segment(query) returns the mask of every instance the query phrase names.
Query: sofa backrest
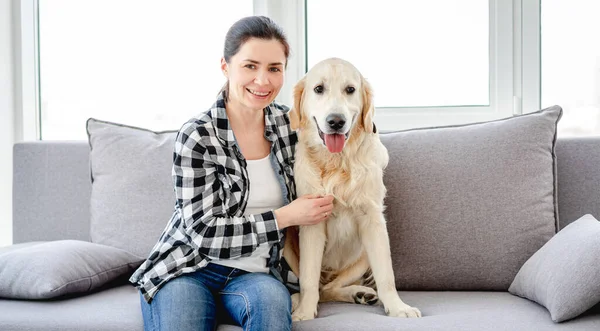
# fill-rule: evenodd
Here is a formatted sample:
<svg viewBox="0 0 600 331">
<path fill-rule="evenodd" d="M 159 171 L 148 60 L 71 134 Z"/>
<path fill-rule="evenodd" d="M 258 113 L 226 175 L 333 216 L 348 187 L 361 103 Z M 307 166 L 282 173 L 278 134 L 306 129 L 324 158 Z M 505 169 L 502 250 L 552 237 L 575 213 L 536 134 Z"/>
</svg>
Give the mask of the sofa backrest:
<svg viewBox="0 0 600 331">
<path fill-rule="evenodd" d="M 91 182 L 89 167 L 89 146 L 87 141 L 33 141 L 16 143 L 13 150 L 13 243 L 20 243 L 30 241 L 72 239 L 89 241 Z"/>
<path fill-rule="evenodd" d="M 20 243 L 29 241 L 71 239 L 89 240 L 91 182 L 89 170 L 89 146 L 87 141 L 34 141 L 16 143 L 14 147 L 13 188 L 13 243 Z M 557 159 L 559 215 L 561 228 L 587 213 L 600 217 L 600 136 L 591 138 L 559 138 L 556 147 Z M 394 194 L 388 190 L 388 195 Z"/>
<path fill-rule="evenodd" d="M 588 213 L 596 217 L 600 217 L 600 137 L 588 137 L 584 138 L 570 138 L 558 139 L 556 144 L 557 166 L 558 190 L 559 215 L 560 227 L 562 228 L 584 215 Z"/>
</svg>

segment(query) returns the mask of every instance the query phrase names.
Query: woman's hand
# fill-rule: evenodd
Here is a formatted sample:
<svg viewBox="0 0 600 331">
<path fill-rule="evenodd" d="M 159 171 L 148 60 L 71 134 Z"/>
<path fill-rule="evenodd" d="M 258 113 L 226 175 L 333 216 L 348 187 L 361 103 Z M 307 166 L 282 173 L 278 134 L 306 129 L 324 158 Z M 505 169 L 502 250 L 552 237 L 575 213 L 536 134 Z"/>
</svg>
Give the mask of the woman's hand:
<svg viewBox="0 0 600 331">
<path fill-rule="evenodd" d="M 312 195 L 305 195 L 298 198 L 289 204 L 274 211 L 279 229 L 282 229 L 289 226 L 302 225 L 312 225 L 317 224 L 327 219 L 333 209 L 333 203 L 334 197 L 330 195 L 324 197 L 319 195 L 314 194 Z"/>
</svg>

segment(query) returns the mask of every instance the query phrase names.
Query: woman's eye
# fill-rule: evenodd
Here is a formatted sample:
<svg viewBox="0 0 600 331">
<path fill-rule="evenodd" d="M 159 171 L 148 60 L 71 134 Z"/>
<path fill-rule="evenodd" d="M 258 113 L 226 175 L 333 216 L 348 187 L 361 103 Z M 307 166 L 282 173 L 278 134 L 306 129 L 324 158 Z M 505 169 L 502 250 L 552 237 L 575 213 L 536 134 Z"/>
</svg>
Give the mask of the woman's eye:
<svg viewBox="0 0 600 331">
<path fill-rule="evenodd" d="M 314 92 L 318 94 L 322 94 L 324 89 L 325 88 L 321 85 L 317 85 L 314 89 Z"/>
<path fill-rule="evenodd" d="M 347 92 L 345 93 L 351 94 L 355 92 L 355 88 L 351 86 L 347 86 L 349 87 L 346 87 L 345 91 Z"/>
<path fill-rule="evenodd" d="M 251 69 L 255 69 L 256 67 L 256 66 L 252 64 L 248 64 L 244 67 Z"/>
<path fill-rule="evenodd" d="M 278 72 L 282 71 L 278 68 L 274 67 L 270 69 L 272 72 Z"/>
</svg>

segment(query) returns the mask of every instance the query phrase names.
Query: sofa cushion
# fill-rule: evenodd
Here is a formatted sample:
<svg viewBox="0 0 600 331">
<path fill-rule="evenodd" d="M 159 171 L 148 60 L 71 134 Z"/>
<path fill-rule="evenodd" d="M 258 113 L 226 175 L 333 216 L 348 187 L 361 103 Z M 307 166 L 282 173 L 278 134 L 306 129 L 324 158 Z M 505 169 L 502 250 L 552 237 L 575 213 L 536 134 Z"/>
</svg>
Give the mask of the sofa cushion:
<svg viewBox="0 0 600 331">
<path fill-rule="evenodd" d="M 561 322 L 576 317 L 600 302 L 600 223 L 593 216 L 588 214 L 567 226 L 559 232 L 529 259 L 522 267 L 515 278 L 509 289 L 510 293 L 535 301 L 548 309 L 554 322 Z"/>
<path fill-rule="evenodd" d="M 88 295 L 69 298 L 63 298 L 51 301 L 5 300 L 0 298 L 0 330 L 5 331 L 129 331 L 144 331 L 139 292 L 134 286 L 121 284 Z M 215 331 L 242 331 L 241 327 L 233 325 L 221 324 Z"/>
<path fill-rule="evenodd" d="M 600 329 L 600 306 L 569 322 L 556 324 L 551 321 L 548 311 L 540 305 L 505 292 L 424 292 L 399 292 L 404 301 L 420 308 L 424 318 L 404 319 L 385 316 L 383 307 L 331 302 L 320 304 L 317 318 L 313 320 L 293 322 L 293 331 L 341 330 L 350 331 L 376 330 L 381 331 L 425 330 L 430 331 L 463 331 L 467 330 L 522 331 L 542 330 L 547 331 L 579 331 Z M 36 331 L 126 331 L 143 330 L 143 324 L 139 294 L 134 287 L 125 285 L 85 296 L 66 300 L 59 300 L 51 302 L 6 300 L 0 299 L 0 331 L 19 331 L 23 330 Z M 237 326 L 220 324 L 216 331 L 243 330 Z"/>
<path fill-rule="evenodd" d="M 29 247 L 47 242 L 45 241 L 35 241 L 31 242 L 25 242 L 11 245 L 5 246 L 0 247 L 0 255 L 1 255 L 6 252 L 16 251 L 15 250 Z"/>
<path fill-rule="evenodd" d="M 61 240 L 42 243 L 20 244 L 0 252 L 0 297 L 18 299 L 45 299 L 57 297 L 69 294 L 86 293 L 119 278 L 127 277 L 143 262 L 140 258 L 120 249 L 78 240 Z"/>
<path fill-rule="evenodd" d="M 412 331 L 416 330 L 431 331 L 492 331 L 573 330 L 594 330 L 600 326 L 600 305 L 594 308 L 579 318 L 563 324 L 556 324 L 552 322 L 547 311 L 539 305 L 527 300 L 513 296 L 506 292 L 479 291 L 475 292 L 461 291 L 422 291 L 410 292 L 398 292 L 403 301 L 420 309 L 423 314 L 423 318 L 391 318 L 385 315 L 383 307 L 378 305 L 371 306 L 334 302 L 320 303 L 317 319 L 307 321 L 294 322 L 293 331 L 330 330 L 358 331 L 362 330 L 393 331 Z"/>
<path fill-rule="evenodd" d="M 92 183 L 90 233 L 91 241 L 123 249 L 139 256 L 146 258 L 158 240 L 174 209 L 175 197 L 171 176 L 173 150 L 176 131 L 156 132 L 148 130 L 89 118 L 87 122 L 87 129 L 90 146 L 90 159 Z"/>
<path fill-rule="evenodd" d="M 384 181 L 388 190 L 385 202 L 392 257 L 397 288 L 403 290 L 507 290 L 523 263 L 550 239 L 556 233 L 558 226 L 554 148 L 556 137 L 556 127 L 563 110 L 555 106 L 537 112 L 496 121 L 466 125 L 421 129 L 382 134 L 380 138 L 389 151 L 390 160 L 384 175 Z"/>
<path fill-rule="evenodd" d="M 0 299 L 0 331 L 15 331 L 19 330 L 40 331 L 125 331 L 144 330 L 138 291 L 131 284 L 108 289 L 87 295 L 72 298 L 49 301 L 5 300 Z"/>
</svg>

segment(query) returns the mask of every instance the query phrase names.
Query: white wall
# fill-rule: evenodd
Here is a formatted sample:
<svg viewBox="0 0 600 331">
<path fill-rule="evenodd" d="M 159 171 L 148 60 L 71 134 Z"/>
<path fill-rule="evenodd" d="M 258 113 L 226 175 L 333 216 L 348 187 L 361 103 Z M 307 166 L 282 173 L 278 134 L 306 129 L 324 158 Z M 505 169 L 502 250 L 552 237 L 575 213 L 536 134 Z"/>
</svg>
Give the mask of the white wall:
<svg viewBox="0 0 600 331">
<path fill-rule="evenodd" d="M 0 247 L 12 244 L 12 149 L 14 141 L 14 102 L 13 39 L 12 0 L 0 0 Z"/>
</svg>

